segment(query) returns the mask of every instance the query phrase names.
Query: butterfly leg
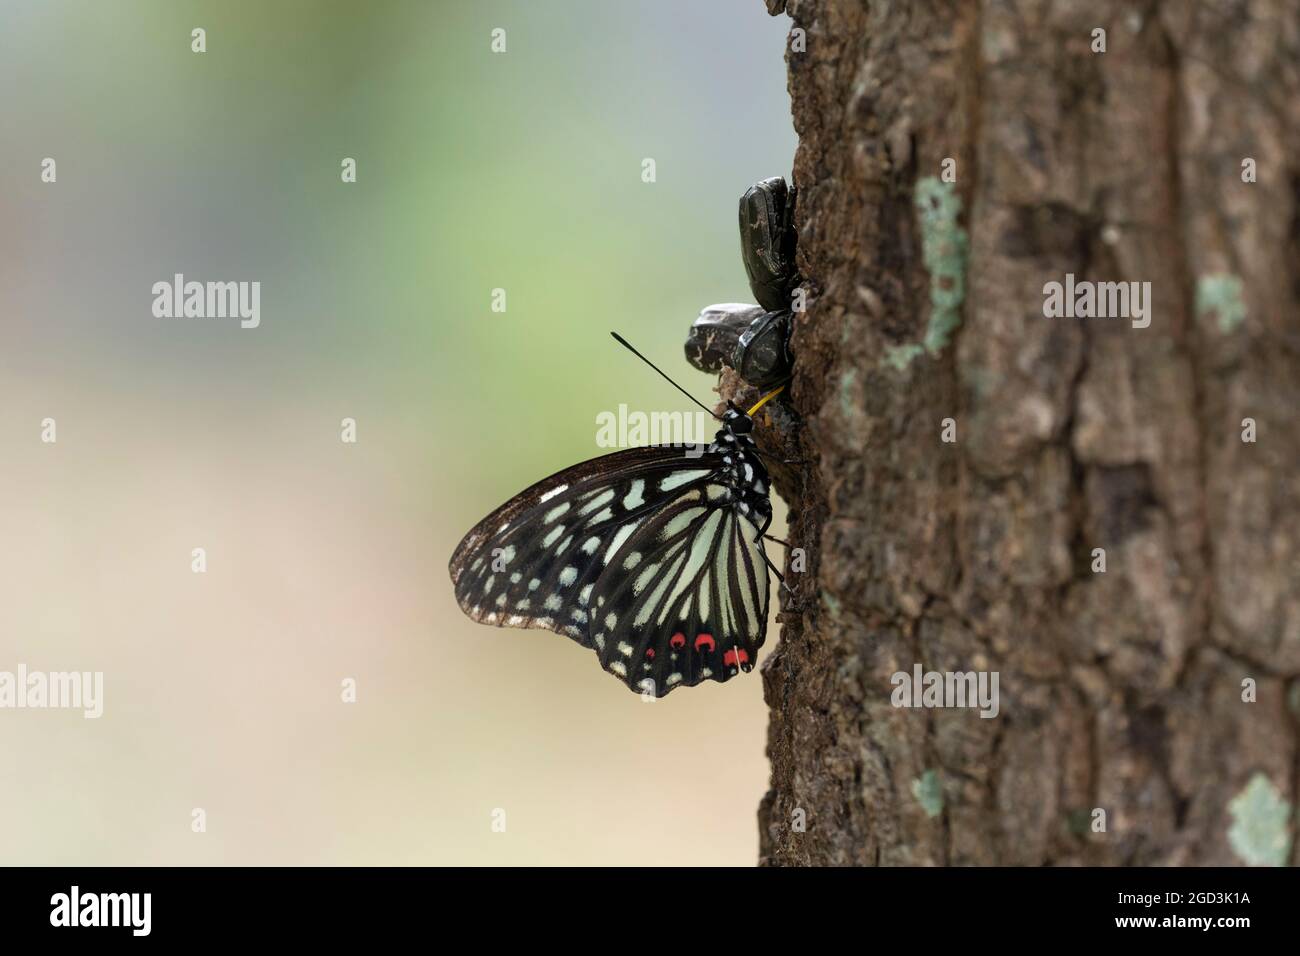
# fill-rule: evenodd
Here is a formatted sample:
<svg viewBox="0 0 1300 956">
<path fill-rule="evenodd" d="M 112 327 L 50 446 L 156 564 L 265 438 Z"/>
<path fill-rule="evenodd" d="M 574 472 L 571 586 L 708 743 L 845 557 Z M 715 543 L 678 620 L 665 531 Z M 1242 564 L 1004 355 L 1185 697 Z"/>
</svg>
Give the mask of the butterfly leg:
<svg viewBox="0 0 1300 956">
<path fill-rule="evenodd" d="M 790 590 L 785 584 L 784 576 L 782 574 L 777 568 L 770 558 L 768 558 L 765 552 L 762 552 L 763 557 L 769 568 L 776 576 L 783 587 L 788 591 Z"/>
<path fill-rule="evenodd" d="M 788 600 L 782 610 L 797 614 L 802 613 L 802 606 L 797 602 L 795 592 L 786 582 L 784 577 L 769 558 L 764 554 L 764 559 L 772 572 L 778 578 L 780 590 L 787 596 Z"/>
<path fill-rule="evenodd" d="M 782 591 L 792 599 L 794 598 L 794 591 L 785 581 L 785 577 L 761 548 L 759 549 L 768 567 L 777 578 Z M 781 539 L 765 534 L 773 519 L 769 514 L 756 536 L 755 541 L 759 541 L 765 537 L 777 542 L 790 549 L 789 543 Z M 796 613 L 800 613 L 800 608 L 791 604 L 786 609 Z"/>
<path fill-rule="evenodd" d="M 801 607 L 794 602 L 795 594 L 793 589 L 787 584 L 783 575 L 777 568 L 765 552 L 761 552 L 765 561 L 772 572 L 778 579 L 780 588 L 792 601 L 784 609 L 796 613 L 801 613 Z M 766 538 L 778 542 L 788 549 L 792 546 L 784 540 L 765 534 L 765 531 L 760 531 L 759 538 Z"/>
</svg>

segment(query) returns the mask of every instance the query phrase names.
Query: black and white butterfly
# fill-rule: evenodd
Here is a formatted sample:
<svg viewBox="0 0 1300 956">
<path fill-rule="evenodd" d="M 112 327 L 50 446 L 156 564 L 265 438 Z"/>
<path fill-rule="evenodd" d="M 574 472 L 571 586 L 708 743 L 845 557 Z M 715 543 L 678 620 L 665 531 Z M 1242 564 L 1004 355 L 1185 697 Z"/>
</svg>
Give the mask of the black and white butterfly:
<svg viewBox="0 0 1300 956">
<path fill-rule="evenodd" d="M 676 445 L 631 448 L 577 464 L 522 491 L 476 525 L 460 542 L 449 565 L 459 607 L 473 620 L 498 626 L 549 629 L 596 651 L 602 666 L 636 692 L 661 697 L 677 687 L 727 679 L 752 669 L 765 638 L 769 601 L 768 562 L 762 539 L 772 519 L 768 476 L 751 437 L 754 412 L 779 392 L 779 387 L 746 412 L 732 406 L 721 418 L 721 428 L 702 454 Z"/>
</svg>

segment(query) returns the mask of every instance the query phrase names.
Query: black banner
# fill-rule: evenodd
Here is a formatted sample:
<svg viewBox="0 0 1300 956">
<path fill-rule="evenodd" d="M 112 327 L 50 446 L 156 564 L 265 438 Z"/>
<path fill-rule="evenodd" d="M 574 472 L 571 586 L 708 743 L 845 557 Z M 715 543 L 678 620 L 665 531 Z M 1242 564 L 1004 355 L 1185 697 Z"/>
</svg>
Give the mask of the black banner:
<svg viewBox="0 0 1300 956">
<path fill-rule="evenodd" d="M 1258 930 L 1281 932 L 1292 923 L 1296 881 L 1290 871 L 1263 869 L 1007 869 L 669 870 L 487 869 L 16 868 L 1 871 L 0 915 L 8 939 L 75 937 L 81 942 L 156 940 L 198 942 L 282 939 L 295 942 L 400 939 L 417 932 L 460 936 L 466 929 L 541 943 L 537 934 L 629 940 L 685 930 L 706 932 L 721 919 L 728 933 L 753 934 L 761 945 L 777 925 L 783 933 L 807 934 L 811 942 L 853 926 L 873 940 L 901 933 L 912 939 L 1041 939 L 1045 928 L 1069 940 L 1101 936 L 1147 942 L 1203 937 L 1228 945 Z M 675 909 L 674 928 L 655 918 Z"/>
</svg>

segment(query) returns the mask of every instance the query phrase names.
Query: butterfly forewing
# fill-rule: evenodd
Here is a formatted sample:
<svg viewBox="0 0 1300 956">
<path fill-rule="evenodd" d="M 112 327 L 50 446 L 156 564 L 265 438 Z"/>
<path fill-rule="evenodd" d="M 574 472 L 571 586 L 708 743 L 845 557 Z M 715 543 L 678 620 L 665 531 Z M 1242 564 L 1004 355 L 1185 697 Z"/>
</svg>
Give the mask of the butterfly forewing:
<svg viewBox="0 0 1300 956">
<path fill-rule="evenodd" d="M 625 450 L 575 465 L 528 488 L 484 519 L 466 535 L 452 557 L 450 568 L 457 599 L 463 611 L 475 620 L 500 626 L 547 628 L 591 646 L 588 626 L 595 580 L 642 523 L 681 496 L 690 494 L 717 466 L 716 456 L 690 456 L 680 447 L 656 446 Z"/>
</svg>

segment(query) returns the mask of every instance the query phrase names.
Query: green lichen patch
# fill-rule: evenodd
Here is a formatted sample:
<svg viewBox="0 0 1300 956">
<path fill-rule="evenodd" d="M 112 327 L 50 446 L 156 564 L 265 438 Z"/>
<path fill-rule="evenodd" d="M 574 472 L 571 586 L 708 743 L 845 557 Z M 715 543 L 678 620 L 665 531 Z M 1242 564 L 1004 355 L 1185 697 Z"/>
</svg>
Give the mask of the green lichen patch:
<svg viewBox="0 0 1300 956">
<path fill-rule="evenodd" d="M 1284 866 L 1290 853 L 1291 837 L 1289 822 L 1291 807 L 1268 777 L 1262 773 L 1256 773 L 1245 788 L 1229 803 L 1229 810 L 1234 820 L 1227 833 L 1232 848 L 1243 861 L 1251 865 Z"/>
<path fill-rule="evenodd" d="M 954 184 L 942 182 L 937 177 L 925 177 L 917 183 L 914 200 L 921 232 L 923 260 L 930 275 L 931 314 L 924 340 L 924 348 L 932 355 L 936 355 L 950 343 L 952 333 L 960 326 L 962 304 L 964 300 L 968 237 L 959 222 L 962 205 Z"/>
<path fill-rule="evenodd" d="M 910 344 L 899 346 L 891 346 L 886 349 L 884 362 L 899 371 L 904 371 L 916 357 L 922 354 L 924 350 L 921 345 Z"/>
<path fill-rule="evenodd" d="M 841 615 L 842 605 L 838 598 L 828 592 L 823 592 L 821 596 L 823 601 L 832 617 L 838 619 Z"/>
<path fill-rule="evenodd" d="M 936 770 L 930 769 L 911 782 L 911 792 L 929 818 L 936 818 L 943 810 L 944 802 L 941 782 Z"/>
<path fill-rule="evenodd" d="M 1203 276 L 1198 279 L 1195 300 L 1195 306 L 1198 317 L 1204 318 L 1211 314 L 1217 315 L 1217 326 L 1222 333 L 1230 333 L 1240 326 L 1246 316 L 1246 310 L 1242 295 L 1242 283 L 1239 277 L 1229 274 L 1212 274 Z"/>
<path fill-rule="evenodd" d="M 840 393 L 841 411 L 846 418 L 851 417 L 856 410 L 855 393 L 855 387 L 857 376 L 857 369 L 848 369 L 843 373 L 840 383 Z"/>
</svg>

